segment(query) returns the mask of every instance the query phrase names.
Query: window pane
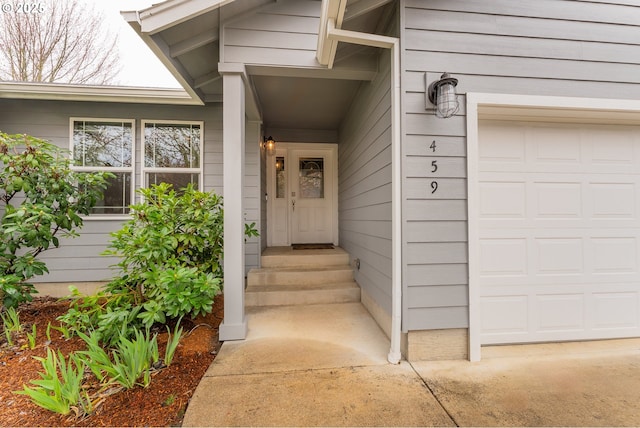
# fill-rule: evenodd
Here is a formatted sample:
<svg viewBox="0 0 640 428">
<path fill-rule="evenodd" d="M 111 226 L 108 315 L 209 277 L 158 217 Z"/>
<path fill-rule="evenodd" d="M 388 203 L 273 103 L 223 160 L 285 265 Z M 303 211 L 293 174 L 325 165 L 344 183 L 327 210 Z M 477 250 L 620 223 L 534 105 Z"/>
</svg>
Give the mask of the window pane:
<svg viewBox="0 0 640 428">
<path fill-rule="evenodd" d="M 308 158 L 299 160 L 299 192 L 301 198 L 324 198 L 324 181 L 323 158 Z"/>
<path fill-rule="evenodd" d="M 170 124 L 148 124 L 145 124 L 145 166 L 159 168 L 200 168 L 200 126 L 188 124 L 184 125 Z"/>
<path fill-rule="evenodd" d="M 286 188 L 286 180 L 285 161 L 284 157 L 276 157 L 276 198 L 285 198 Z"/>
<path fill-rule="evenodd" d="M 129 207 L 131 204 L 131 173 L 123 172 L 114 173 L 115 178 L 108 180 L 108 186 L 103 195 L 103 199 L 99 201 L 92 210 L 92 214 L 125 214 L 129 213 Z"/>
<path fill-rule="evenodd" d="M 167 183 L 172 184 L 175 190 L 179 190 L 186 187 L 189 183 L 193 183 L 196 189 L 198 189 L 199 174 L 195 173 L 182 173 L 160 172 L 155 173 L 147 173 L 146 178 L 147 188 L 161 183 Z"/>
<path fill-rule="evenodd" d="M 133 134 L 131 123 L 119 122 L 106 122 L 74 121 L 73 138 L 74 165 L 79 166 L 104 167 L 132 167 L 132 156 Z"/>
</svg>

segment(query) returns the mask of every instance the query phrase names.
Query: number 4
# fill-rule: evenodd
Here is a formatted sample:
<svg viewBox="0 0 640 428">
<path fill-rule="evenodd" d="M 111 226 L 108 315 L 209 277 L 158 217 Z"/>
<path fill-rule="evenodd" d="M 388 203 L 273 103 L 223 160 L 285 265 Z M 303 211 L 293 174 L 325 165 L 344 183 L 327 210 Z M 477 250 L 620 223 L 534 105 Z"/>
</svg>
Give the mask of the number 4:
<svg viewBox="0 0 640 428">
<path fill-rule="evenodd" d="M 432 151 L 433 152 L 437 151 L 436 150 L 437 144 L 436 146 L 436 142 L 434 139 L 433 141 L 429 147 Z"/>
</svg>

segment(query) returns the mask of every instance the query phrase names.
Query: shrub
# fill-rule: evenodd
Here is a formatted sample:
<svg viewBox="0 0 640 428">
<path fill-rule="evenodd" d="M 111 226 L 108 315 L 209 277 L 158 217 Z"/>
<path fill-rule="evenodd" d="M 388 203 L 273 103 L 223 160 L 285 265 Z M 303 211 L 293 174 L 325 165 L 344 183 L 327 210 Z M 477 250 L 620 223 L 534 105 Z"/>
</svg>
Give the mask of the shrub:
<svg viewBox="0 0 640 428">
<path fill-rule="evenodd" d="M 148 189 L 140 189 L 143 202 L 131 206 L 131 217 L 120 230 L 112 233 L 113 240 L 105 254 L 119 257 L 121 261 L 117 265 L 121 274 L 106 285 L 102 294 L 95 296 L 79 297 L 69 312 L 60 318 L 73 330 L 80 331 L 94 330 L 101 335 L 101 340 L 112 345 L 117 344 L 121 336 L 130 337 L 135 328 L 151 328 L 154 323 L 164 324 L 168 319 L 175 319 L 185 316 L 193 317 L 210 312 L 216 295 L 221 292 L 222 285 L 223 227 L 222 199 L 217 194 L 198 191 L 191 184 L 177 192 L 170 185 L 163 183 Z M 254 223 L 245 227 L 246 236 L 258 236 Z"/>
<path fill-rule="evenodd" d="M 81 215 L 87 215 L 102 196 L 102 192 L 106 187 L 106 181 L 110 174 L 77 172 L 71 170 L 71 160 L 67 152 L 43 140 L 26 135 L 11 135 L 0 133 L 0 211 L 2 215 L 0 226 L 0 301 L 6 307 L 14 307 L 22 302 L 31 300 L 36 288 L 27 282 L 30 278 L 48 272 L 45 263 L 37 259 L 38 255 L 47 249 L 60 246 L 59 236 L 77 236 L 77 230 L 83 225 Z"/>
</svg>

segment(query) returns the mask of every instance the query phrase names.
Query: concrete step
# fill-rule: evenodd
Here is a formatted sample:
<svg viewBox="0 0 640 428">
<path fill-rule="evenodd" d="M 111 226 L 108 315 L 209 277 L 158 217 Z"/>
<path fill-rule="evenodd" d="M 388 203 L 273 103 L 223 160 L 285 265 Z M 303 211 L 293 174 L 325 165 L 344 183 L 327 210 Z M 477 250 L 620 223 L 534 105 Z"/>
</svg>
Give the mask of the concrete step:
<svg viewBox="0 0 640 428">
<path fill-rule="evenodd" d="M 349 282 L 333 283 L 321 285 L 309 286 L 303 288 L 293 285 L 280 284 L 276 285 L 248 286 L 245 292 L 245 306 L 271 306 L 292 305 L 346 303 L 360 301 L 360 289 L 354 281 Z"/>
<path fill-rule="evenodd" d="M 349 254 L 340 248 L 336 248 L 332 250 L 293 250 L 289 247 L 276 247 L 274 248 L 268 248 L 263 254 L 261 258 L 261 267 L 266 268 L 291 267 L 307 267 L 324 266 L 345 265 L 349 265 Z"/>
<path fill-rule="evenodd" d="M 272 247 L 264 250 L 261 257 L 261 268 L 251 270 L 247 277 L 247 287 L 245 291 L 245 306 L 266 306 L 360 302 L 360 288 L 353 279 L 353 271 L 349 263 L 349 254 L 339 247 L 332 249 L 316 249 L 294 250 L 290 247 Z"/>
<path fill-rule="evenodd" d="M 333 283 L 348 282 L 353 280 L 353 272 L 350 266 L 346 265 L 333 265 L 331 266 L 299 267 L 289 267 L 267 268 L 253 269 L 248 273 L 247 282 L 247 286 L 284 285 L 296 285 L 302 287 L 313 285 L 319 285 Z"/>
</svg>

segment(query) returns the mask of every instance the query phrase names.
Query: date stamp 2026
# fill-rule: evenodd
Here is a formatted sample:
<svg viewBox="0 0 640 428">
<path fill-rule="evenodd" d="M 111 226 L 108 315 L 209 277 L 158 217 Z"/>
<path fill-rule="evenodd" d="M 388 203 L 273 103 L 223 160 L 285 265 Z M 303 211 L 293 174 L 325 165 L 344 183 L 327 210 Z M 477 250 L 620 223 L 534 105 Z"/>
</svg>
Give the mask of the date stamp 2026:
<svg viewBox="0 0 640 428">
<path fill-rule="evenodd" d="M 43 13 L 47 10 L 44 3 L 16 3 L 6 2 L 4 3 L 0 3 L 0 11 L 3 13 L 33 14 L 39 13 Z"/>
</svg>

